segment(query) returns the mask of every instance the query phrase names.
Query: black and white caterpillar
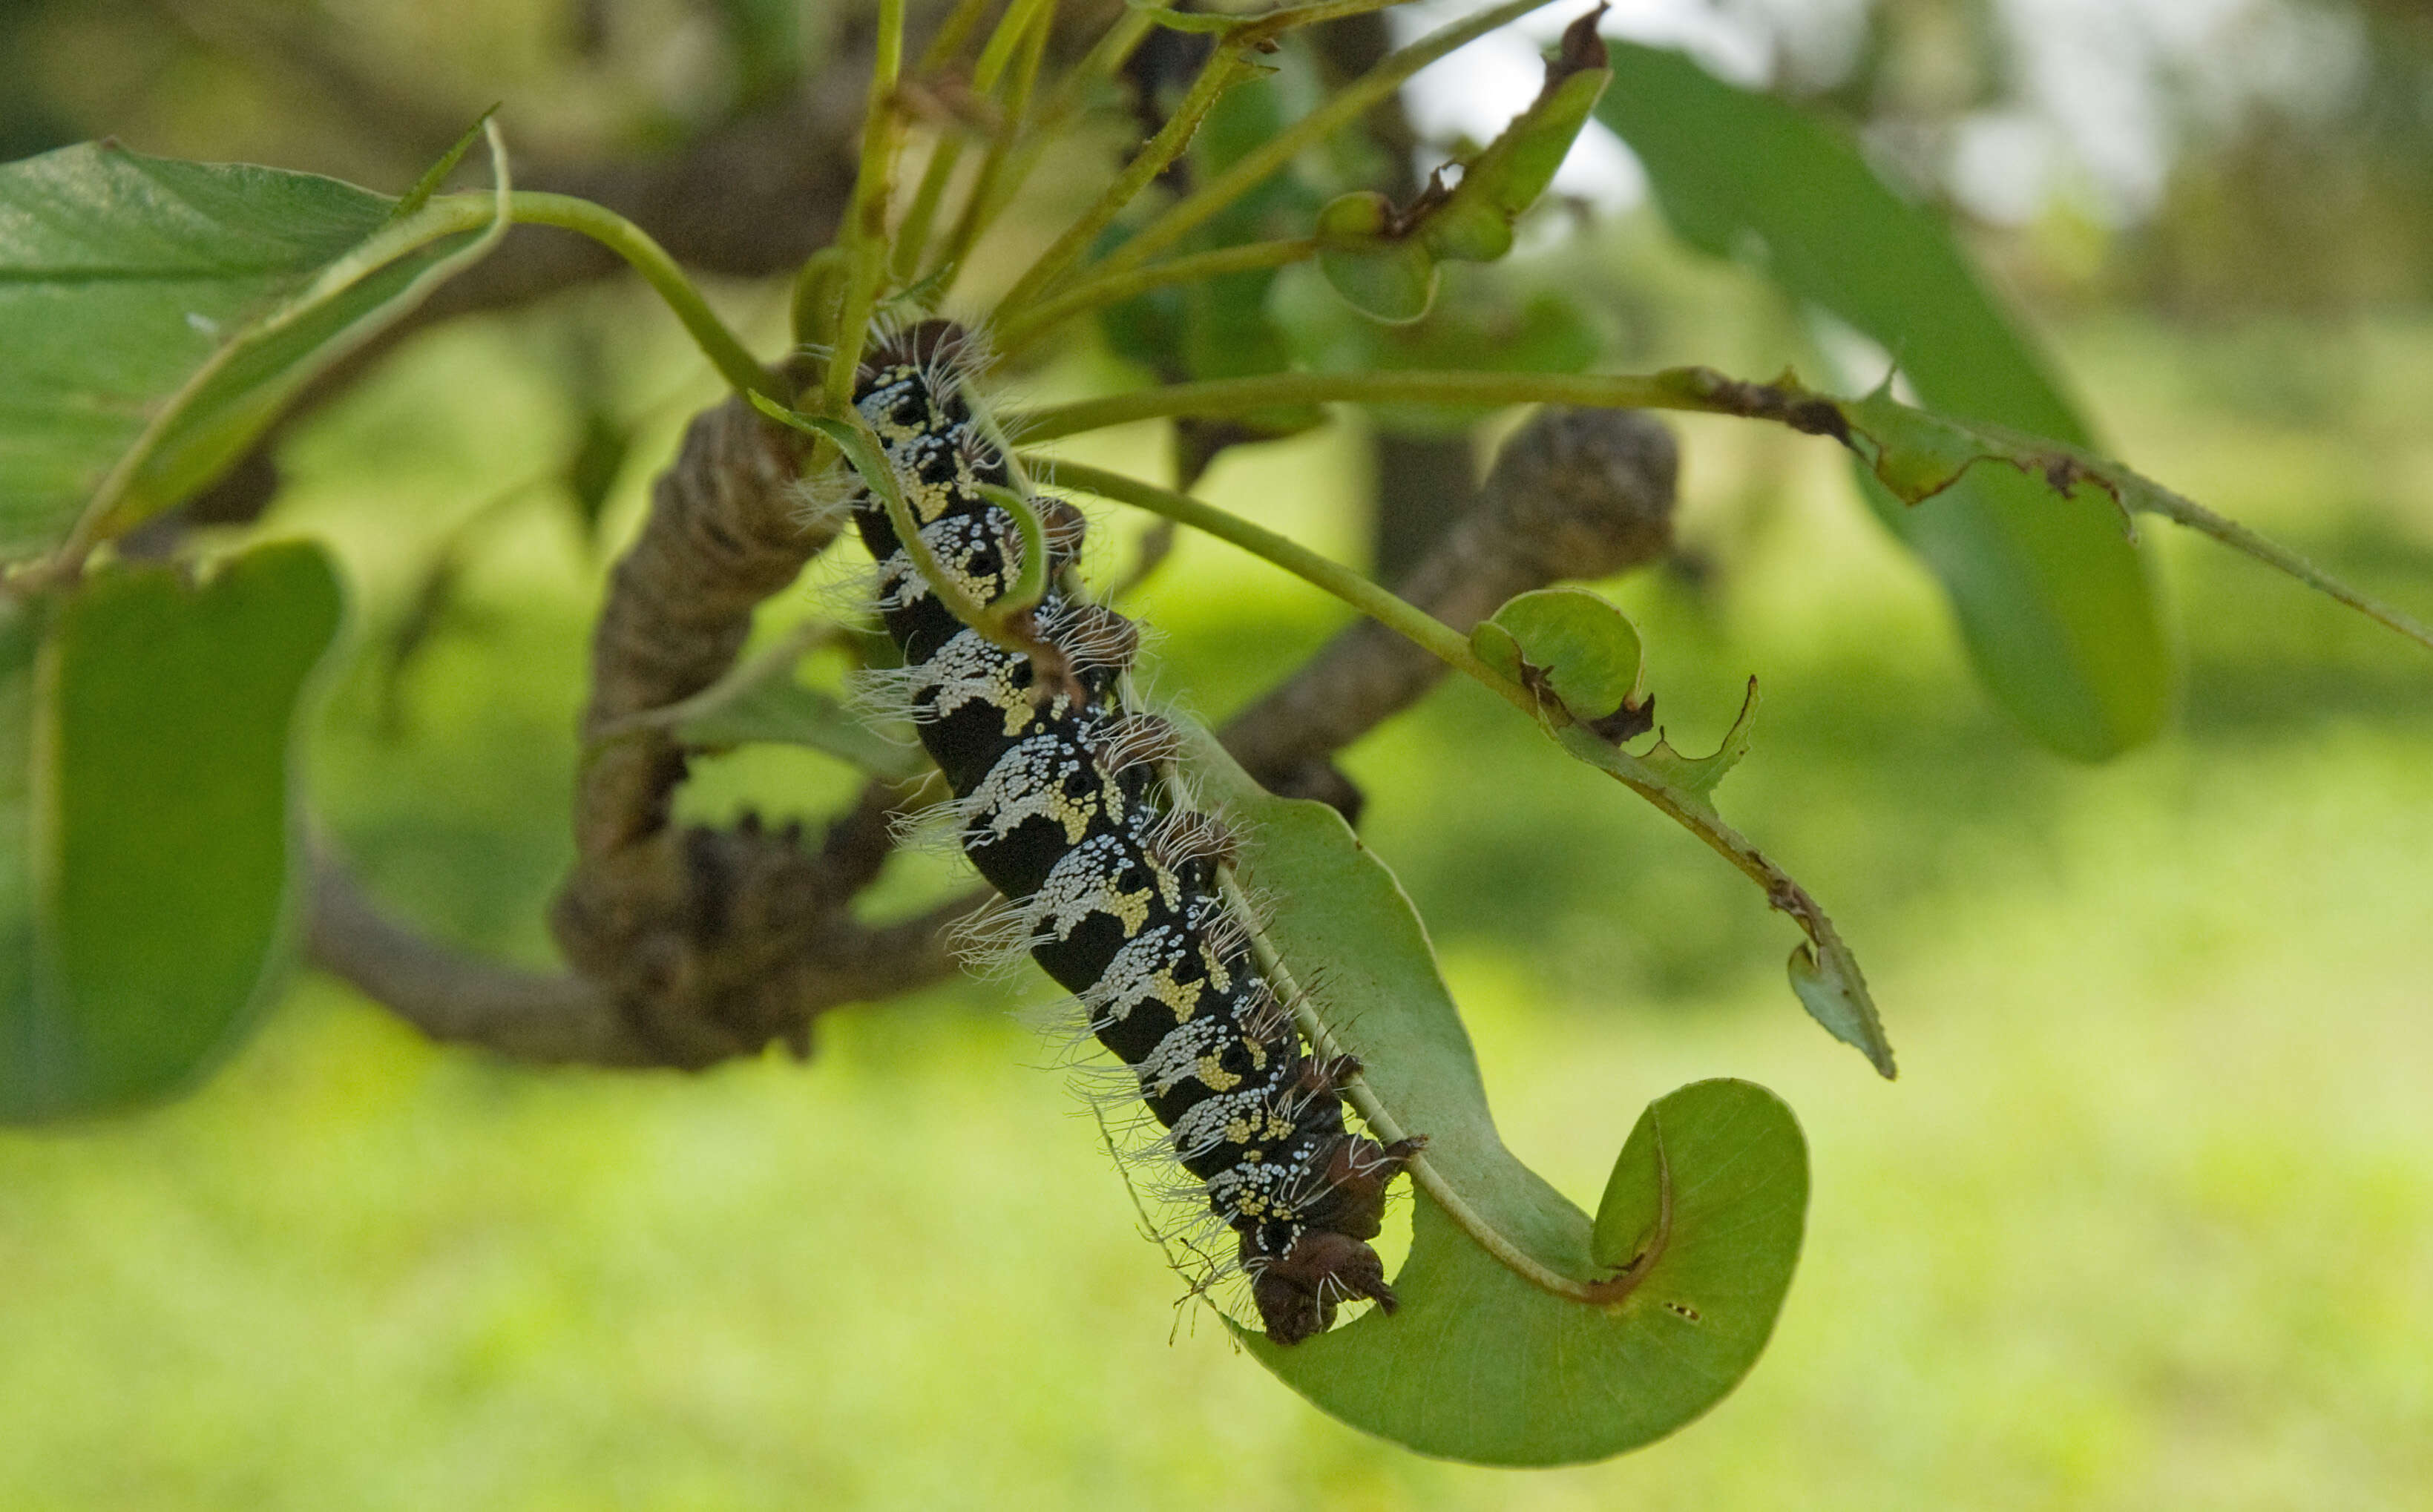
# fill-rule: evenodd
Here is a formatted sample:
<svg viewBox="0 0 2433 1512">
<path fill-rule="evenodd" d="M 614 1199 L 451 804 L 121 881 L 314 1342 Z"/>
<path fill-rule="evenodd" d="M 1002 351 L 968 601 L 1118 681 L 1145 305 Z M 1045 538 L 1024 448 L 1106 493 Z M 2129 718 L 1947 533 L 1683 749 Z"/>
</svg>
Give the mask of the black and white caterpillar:
<svg viewBox="0 0 2433 1512">
<path fill-rule="evenodd" d="M 1379 1232 L 1387 1185 L 1419 1143 L 1386 1147 L 1346 1129 L 1341 1088 L 1357 1063 L 1311 1056 L 1248 944 L 1249 932 L 1218 881 L 1232 841 L 1222 823 L 1190 808 L 1167 773 L 1172 726 L 1125 705 L 1120 688 L 1140 638 L 1132 622 L 1060 586 L 1080 541 L 1081 519 L 1069 504 L 1045 496 L 1029 501 L 1046 527 L 1051 583 L 1026 627 L 1036 650 L 1009 650 L 960 621 L 916 569 L 880 502 L 863 489 L 851 501 L 861 537 L 878 566 L 877 608 L 904 660 L 893 691 L 955 794 L 960 843 L 981 875 L 1005 895 L 1018 944 L 1084 1005 L 1092 1033 L 1125 1064 L 1195 1198 L 1233 1234 L 1258 1315 L 1270 1339 L 1291 1344 L 1330 1327 L 1338 1302 L 1367 1297 L 1390 1311 L 1395 1300 L 1369 1241 Z M 977 343 L 953 322 L 929 321 L 885 335 L 858 368 L 854 402 L 879 439 L 914 522 L 943 570 L 981 604 L 1016 581 L 1022 551 L 1018 524 L 982 490 L 1016 486 L 1017 475 L 972 411 Z"/>
</svg>

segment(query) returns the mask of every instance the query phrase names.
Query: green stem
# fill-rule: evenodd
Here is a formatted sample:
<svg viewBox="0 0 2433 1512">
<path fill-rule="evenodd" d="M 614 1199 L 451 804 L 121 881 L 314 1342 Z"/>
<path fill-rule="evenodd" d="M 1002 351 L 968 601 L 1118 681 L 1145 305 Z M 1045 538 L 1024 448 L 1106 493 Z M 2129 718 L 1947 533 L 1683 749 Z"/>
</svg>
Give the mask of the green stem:
<svg viewBox="0 0 2433 1512">
<path fill-rule="evenodd" d="M 901 546 L 936 598 L 961 621 L 1007 650 L 1025 653 L 1033 649 L 1029 643 L 1009 633 L 1003 623 L 950 576 L 919 528 L 881 442 L 858 412 L 848 408 L 842 417 L 804 414 L 775 402 L 755 398 L 755 404 L 767 417 L 834 443 L 872 494 L 877 498 Z"/>
<path fill-rule="evenodd" d="M 897 232 L 890 271 L 900 284 L 915 281 L 932 226 L 966 142 L 962 133 L 950 127 L 938 136 L 913 199 Z"/>
<path fill-rule="evenodd" d="M 992 90 L 1044 11 L 1051 11 L 1056 0 L 1013 0 L 992 35 L 975 67 L 973 80 L 974 92 L 984 94 Z"/>
<path fill-rule="evenodd" d="M 1087 465 L 1029 457 L 1024 461 L 1059 486 L 1069 486 L 1138 507 L 1223 539 L 1300 577 L 1408 638 L 1452 667 L 1472 676 L 1536 718 L 1538 703 L 1523 688 L 1504 678 L 1478 657 L 1465 636 L 1349 568 L 1276 533 L 1184 494 Z"/>
<path fill-rule="evenodd" d="M 1485 34 L 1548 4 L 1551 0 L 1508 0 L 1504 4 L 1438 32 L 1396 53 L 1330 97 L 1325 103 L 1161 214 L 1097 265 L 1102 273 L 1114 273 L 1140 265 L 1240 198 L 1302 151 L 1369 112 L 1420 69 Z"/>
<path fill-rule="evenodd" d="M 1152 19 L 1144 12 L 1128 8 L 1108 29 L 1080 62 L 1064 75 L 1047 99 L 1042 111 L 1043 121 L 1057 123 L 1080 107 L 1082 92 L 1094 81 L 1114 76 L 1154 26 Z"/>
<path fill-rule="evenodd" d="M 952 128 L 942 134 L 925 168 L 923 178 L 896 236 L 892 270 L 899 282 L 914 282 L 940 204 L 963 150 L 965 137 Z M 974 68 L 971 82 L 974 93 L 984 97 L 994 90 L 1017 43 L 1028 35 L 1043 5 L 1052 6 L 1055 0 L 1013 0 L 991 36 Z M 926 72 L 940 66 L 963 39 L 960 33 L 947 44 L 943 35 L 925 55 L 921 67 Z M 965 34 L 975 23 L 981 7 L 966 0 L 948 25 L 961 24 Z M 1021 109 L 1017 106 L 1009 110 L 1008 131 Z M 1027 94 L 1027 83 L 1016 87 Z"/>
<path fill-rule="evenodd" d="M 1152 289 L 1242 271 L 1285 266 L 1315 255 L 1320 245 L 1316 238 L 1296 238 L 1241 245 L 1179 258 L 1110 277 L 1096 278 L 1039 304 L 997 328 L 997 345 L 1001 354 L 1016 351 L 1064 319 L 1090 310 L 1122 302 Z"/>
<path fill-rule="evenodd" d="M 2136 500 L 2139 510 L 2159 515 L 2284 573 L 2428 648 L 2433 648 L 2433 627 L 2359 592 L 2316 567 L 2311 561 L 2236 521 L 2217 514 L 2156 484 Z"/>
<path fill-rule="evenodd" d="M 1062 233 L 997 303 L 1000 317 L 1042 297 L 1127 205 L 1181 154 L 1208 112 L 1226 91 L 1252 76 L 1256 69 L 1235 48 L 1222 44 L 1200 72 L 1173 115 L 1131 161 L 1095 204 Z"/>
<path fill-rule="evenodd" d="M 607 246 L 638 272 L 662 298 L 730 386 L 740 393 L 759 393 L 783 399 L 783 387 L 719 318 L 674 260 L 638 226 L 604 207 L 574 196 L 520 190 L 511 196 L 513 219 L 519 223 L 547 225 L 579 232 Z M 488 207 L 488 195 L 469 195 L 434 199 L 432 208 L 460 199 Z"/>
<path fill-rule="evenodd" d="M 1034 442 L 1150 418 L 1242 413 L 1278 406 L 1330 402 L 1414 402 L 1471 406 L 1553 403 L 1588 407 L 1661 408 L 1733 414 L 1727 404 L 1693 394 L 1668 375 L 1591 375 L 1476 371 L 1393 371 L 1343 373 L 1285 373 L 1161 386 L 1025 413 L 1011 423 L 1027 441 Z"/>
<path fill-rule="evenodd" d="M 837 334 L 823 383 L 823 408 L 827 414 L 842 415 L 849 411 L 853 381 L 885 271 L 887 212 L 901 127 L 893 97 L 901 69 L 906 0 L 879 0 L 876 57 L 866 107 L 862 146 L 854 195 L 843 239 L 850 262 Z"/>
</svg>

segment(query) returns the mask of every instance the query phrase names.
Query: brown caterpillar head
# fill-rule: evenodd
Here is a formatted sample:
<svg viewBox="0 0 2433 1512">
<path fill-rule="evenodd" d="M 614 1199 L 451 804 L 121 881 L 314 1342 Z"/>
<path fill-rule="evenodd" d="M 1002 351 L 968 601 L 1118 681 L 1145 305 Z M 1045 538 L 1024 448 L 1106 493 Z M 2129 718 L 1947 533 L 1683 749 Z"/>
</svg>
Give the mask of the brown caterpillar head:
<svg viewBox="0 0 2433 1512">
<path fill-rule="evenodd" d="M 1282 1345 L 1294 1345 L 1331 1327 L 1338 1303 L 1366 1297 L 1390 1313 L 1396 1306 L 1395 1295 L 1384 1277 L 1382 1261 L 1367 1244 L 1333 1230 L 1312 1229 L 1302 1233 L 1285 1255 L 1261 1266 L 1252 1284 L 1252 1298 L 1269 1339 Z"/>
</svg>

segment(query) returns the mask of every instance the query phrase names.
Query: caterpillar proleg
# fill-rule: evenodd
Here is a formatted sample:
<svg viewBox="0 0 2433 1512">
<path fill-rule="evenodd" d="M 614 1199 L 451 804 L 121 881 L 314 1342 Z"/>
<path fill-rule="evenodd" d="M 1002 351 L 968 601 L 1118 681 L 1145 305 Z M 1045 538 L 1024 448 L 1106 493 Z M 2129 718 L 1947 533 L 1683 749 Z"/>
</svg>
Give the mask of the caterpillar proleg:
<svg viewBox="0 0 2433 1512">
<path fill-rule="evenodd" d="M 1125 707 L 1121 687 L 1139 637 L 1128 619 L 1066 592 L 1063 571 L 1080 545 L 1080 517 L 1060 500 L 1037 500 L 1051 557 L 1050 588 L 1028 618 L 1036 652 L 1010 650 L 964 624 L 930 591 L 877 501 L 862 492 L 854 518 L 879 571 L 876 605 L 905 661 L 889 689 L 952 788 L 962 849 L 1012 909 L 1003 933 L 1082 1002 L 1094 1035 L 1122 1062 L 1204 1210 L 1234 1233 L 1254 1306 L 1270 1339 L 1292 1344 L 1330 1327 L 1338 1303 L 1365 1297 L 1391 1311 L 1395 1297 L 1368 1241 L 1379 1232 L 1387 1186 L 1419 1142 L 1387 1147 L 1346 1129 L 1341 1087 L 1357 1064 L 1312 1057 L 1261 972 L 1217 880 L 1235 842 L 1219 820 L 1195 811 L 1166 773 L 1173 742 L 1154 717 Z M 1022 486 L 966 394 L 978 367 L 978 344 L 960 325 L 931 320 L 886 335 L 857 370 L 855 405 L 880 440 L 916 527 L 944 570 L 978 603 L 990 603 L 1019 575 L 1022 540 L 1014 519 L 983 490 Z"/>
</svg>

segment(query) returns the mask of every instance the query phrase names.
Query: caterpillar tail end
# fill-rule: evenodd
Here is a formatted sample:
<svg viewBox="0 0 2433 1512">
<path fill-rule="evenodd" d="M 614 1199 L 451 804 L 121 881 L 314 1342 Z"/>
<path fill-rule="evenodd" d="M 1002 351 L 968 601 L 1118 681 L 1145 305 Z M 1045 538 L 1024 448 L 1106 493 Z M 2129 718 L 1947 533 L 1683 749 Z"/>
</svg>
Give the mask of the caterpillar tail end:
<svg viewBox="0 0 2433 1512">
<path fill-rule="evenodd" d="M 1366 1241 L 1380 1232 L 1387 1184 L 1427 1142 L 1421 1136 L 1382 1147 L 1366 1139 L 1347 1139 L 1331 1160 L 1325 1210 L 1285 1253 L 1257 1267 L 1251 1296 L 1268 1338 L 1279 1345 L 1295 1345 L 1332 1327 L 1339 1303 L 1359 1300 L 1374 1300 L 1388 1315 L 1397 1309 L 1397 1296 L 1385 1278 L 1382 1260 Z"/>
</svg>

